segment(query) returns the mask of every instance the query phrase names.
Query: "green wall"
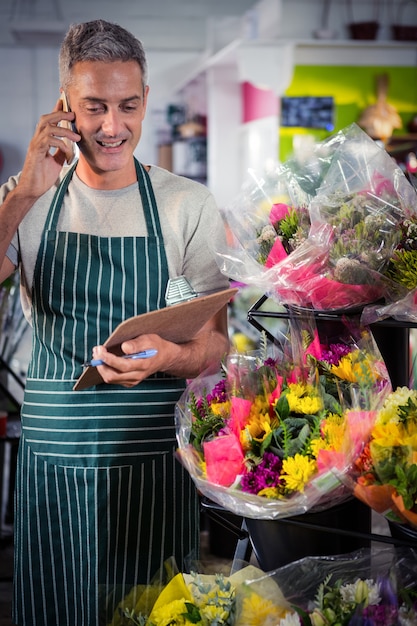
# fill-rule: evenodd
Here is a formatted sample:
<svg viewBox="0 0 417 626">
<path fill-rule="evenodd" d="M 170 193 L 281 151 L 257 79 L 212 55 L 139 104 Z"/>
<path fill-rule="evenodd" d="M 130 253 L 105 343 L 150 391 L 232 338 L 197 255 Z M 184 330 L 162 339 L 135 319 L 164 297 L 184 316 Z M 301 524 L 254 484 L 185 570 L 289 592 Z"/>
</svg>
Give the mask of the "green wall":
<svg viewBox="0 0 417 626">
<path fill-rule="evenodd" d="M 279 159 L 284 162 L 293 151 L 293 135 L 308 134 L 313 135 L 319 141 L 358 120 L 361 113 L 366 107 L 376 102 L 376 76 L 387 73 L 389 77 L 388 102 L 396 108 L 403 122 L 403 129 L 394 131 L 394 135 L 408 134 L 407 125 L 417 113 L 417 67 L 322 66 L 296 66 L 291 84 L 285 93 L 286 96 L 333 96 L 335 103 L 335 129 L 330 133 L 326 131 L 301 128 L 279 128 Z"/>
</svg>

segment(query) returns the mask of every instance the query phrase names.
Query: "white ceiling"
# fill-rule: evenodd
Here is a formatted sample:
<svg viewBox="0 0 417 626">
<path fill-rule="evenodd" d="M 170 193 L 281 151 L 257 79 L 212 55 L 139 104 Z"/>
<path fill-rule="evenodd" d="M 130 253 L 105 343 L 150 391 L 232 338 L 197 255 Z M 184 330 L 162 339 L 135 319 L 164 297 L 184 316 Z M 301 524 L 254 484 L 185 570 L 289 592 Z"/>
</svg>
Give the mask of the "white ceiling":
<svg viewBox="0 0 417 626">
<path fill-rule="evenodd" d="M 206 48 L 208 32 L 220 21 L 235 20 L 241 17 L 256 4 L 254 0 L 2 0 L 0 4 L 0 45 L 7 46 L 37 45 L 41 46 L 58 45 L 63 32 L 70 23 L 101 18 L 116 22 L 128 28 L 141 39 L 148 50 L 170 50 L 178 52 L 199 52 Z M 20 39 L 11 31 L 16 27 L 20 32 Z"/>
</svg>

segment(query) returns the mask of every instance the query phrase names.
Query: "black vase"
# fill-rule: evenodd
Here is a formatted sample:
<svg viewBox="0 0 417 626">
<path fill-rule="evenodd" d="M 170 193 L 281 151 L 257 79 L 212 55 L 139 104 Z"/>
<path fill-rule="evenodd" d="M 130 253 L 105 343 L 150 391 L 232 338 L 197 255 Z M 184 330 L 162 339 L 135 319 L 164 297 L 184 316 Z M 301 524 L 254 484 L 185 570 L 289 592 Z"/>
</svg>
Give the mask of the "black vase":
<svg viewBox="0 0 417 626">
<path fill-rule="evenodd" d="M 402 541 L 412 542 L 417 548 L 417 529 L 413 528 L 407 524 L 402 524 L 394 522 L 389 522 L 389 526 L 392 539 L 398 539 Z"/>
<path fill-rule="evenodd" d="M 371 533 L 371 509 L 356 498 L 351 498 L 342 503 L 323 511 L 306 513 L 302 515 L 280 520 L 259 520 L 246 518 L 246 524 L 253 550 L 260 568 L 264 571 L 271 571 L 292 562 L 308 556 L 322 556 L 344 554 L 370 546 L 370 538 L 345 534 L 338 532 L 343 531 L 360 533 L 365 535 Z"/>
</svg>

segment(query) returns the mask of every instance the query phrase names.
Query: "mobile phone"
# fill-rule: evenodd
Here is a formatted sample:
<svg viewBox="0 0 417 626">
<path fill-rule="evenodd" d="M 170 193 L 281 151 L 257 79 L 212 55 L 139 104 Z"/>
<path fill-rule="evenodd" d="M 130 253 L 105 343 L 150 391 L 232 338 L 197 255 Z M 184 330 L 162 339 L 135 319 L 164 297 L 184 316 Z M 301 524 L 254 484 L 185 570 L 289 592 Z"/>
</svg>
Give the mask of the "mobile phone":
<svg viewBox="0 0 417 626">
<path fill-rule="evenodd" d="M 59 126 L 63 127 L 76 132 L 73 122 L 68 121 L 63 119 L 59 124 Z M 75 155 L 75 149 L 74 142 L 64 137 L 63 140 L 66 144 L 72 151 L 72 156 L 70 160 L 71 162 Z M 63 102 L 63 111 L 67 112 L 71 110 L 68 105 L 68 101 L 64 92 L 61 92 L 61 99 Z"/>
</svg>

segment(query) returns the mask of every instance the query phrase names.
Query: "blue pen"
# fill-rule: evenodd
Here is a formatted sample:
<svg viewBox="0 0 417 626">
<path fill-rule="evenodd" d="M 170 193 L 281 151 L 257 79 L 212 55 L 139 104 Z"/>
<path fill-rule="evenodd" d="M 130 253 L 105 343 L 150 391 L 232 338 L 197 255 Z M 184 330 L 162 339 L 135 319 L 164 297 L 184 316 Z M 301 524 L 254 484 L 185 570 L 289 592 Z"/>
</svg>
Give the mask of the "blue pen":
<svg viewBox="0 0 417 626">
<path fill-rule="evenodd" d="M 152 357 L 157 354 L 157 349 L 148 349 L 146 350 L 135 353 L 122 355 L 122 358 L 129 359 L 144 359 Z M 84 367 L 92 366 L 94 367 L 105 364 L 104 360 L 98 359 L 92 359 L 91 361 L 84 363 Z"/>
</svg>

